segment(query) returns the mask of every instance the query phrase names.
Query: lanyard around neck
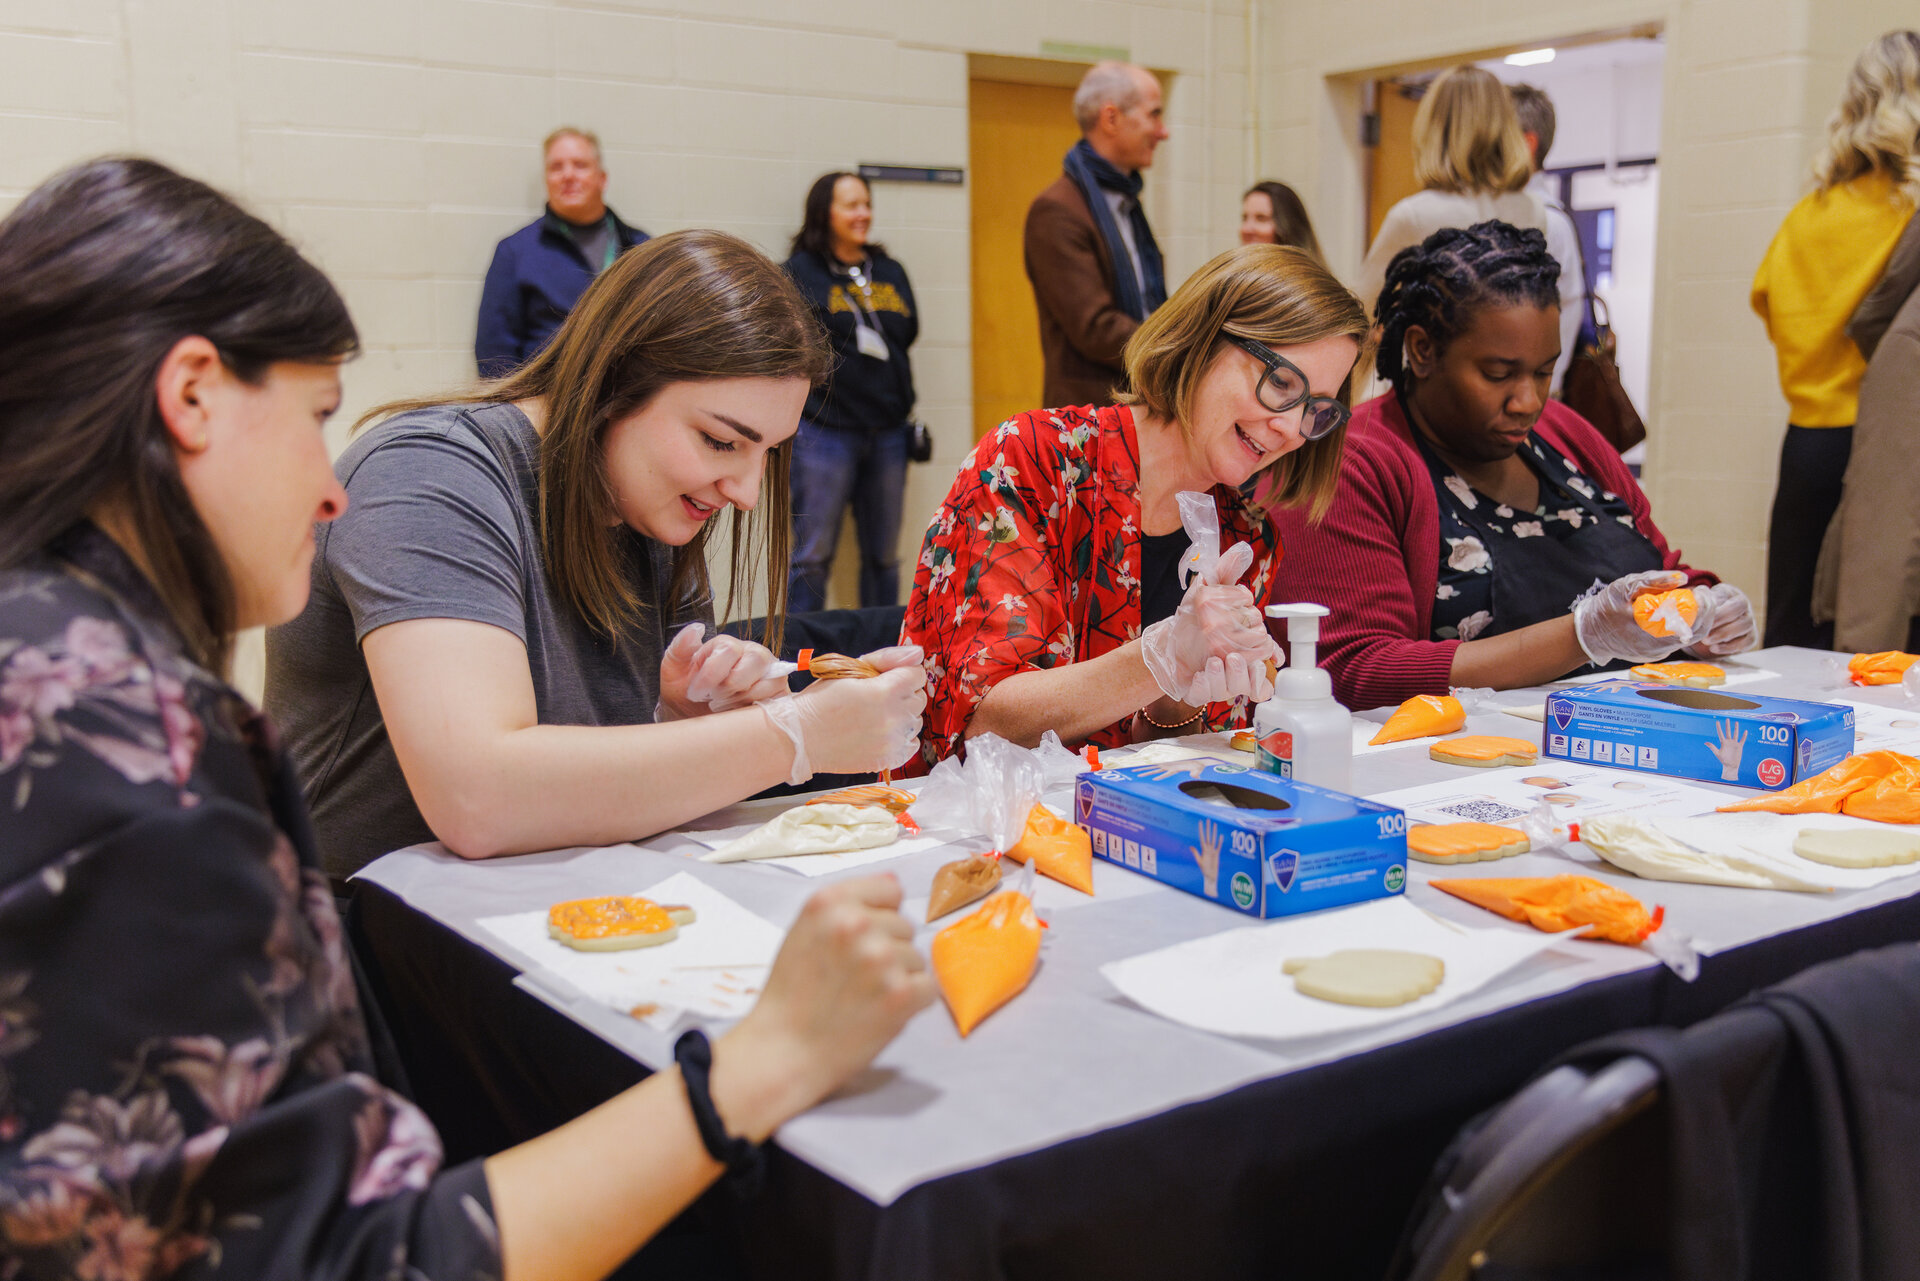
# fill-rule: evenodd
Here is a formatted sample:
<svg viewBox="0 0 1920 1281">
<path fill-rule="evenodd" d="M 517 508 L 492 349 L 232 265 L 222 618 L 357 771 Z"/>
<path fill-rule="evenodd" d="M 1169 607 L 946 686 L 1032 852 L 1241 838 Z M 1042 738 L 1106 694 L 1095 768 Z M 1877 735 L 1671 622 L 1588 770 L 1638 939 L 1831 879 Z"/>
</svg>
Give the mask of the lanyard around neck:
<svg viewBox="0 0 1920 1281">
<path fill-rule="evenodd" d="M 856 301 L 851 293 L 846 294 L 862 321 L 870 327 L 878 328 L 877 308 L 874 303 L 871 284 L 863 263 L 847 265 L 844 273 L 858 291 L 861 300 Z"/>
<path fill-rule="evenodd" d="M 620 251 L 619 237 L 613 216 L 609 210 L 605 220 L 607 237 L 603 253 L 602 273 L 612 266 Z"/>
</svg>

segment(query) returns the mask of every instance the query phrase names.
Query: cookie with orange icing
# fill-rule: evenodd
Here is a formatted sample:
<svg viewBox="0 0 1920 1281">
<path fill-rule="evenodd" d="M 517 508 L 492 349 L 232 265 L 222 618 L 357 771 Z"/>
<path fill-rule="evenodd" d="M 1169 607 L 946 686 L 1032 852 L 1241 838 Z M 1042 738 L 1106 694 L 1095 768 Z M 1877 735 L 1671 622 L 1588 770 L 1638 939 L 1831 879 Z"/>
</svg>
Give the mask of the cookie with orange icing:
<svg viewBox="0 0 1920 1281">
<path fill-rule="evenodd" d="M 1690 588 L 1645 593 L 1634 598 L 1632 604 L 1635 619 L 1642 629 L 1655 636 L 1691 636 L 1699 611 L 1698 599 Z"/>
<path fill-rule="evenodd" d="M 1725 682 L 1725 670 L 1716 665 L 1699 662 L 1663 662 L 1638 665 L 1630 669 L 1628 676 L 1634 680 L 1703 688 L 1720 685 Z"/>
<path fill-rule="evenodd" d="M 611 896 L 562 902 L 549 908 L 548 927 L 550 936 L 568 946 L 582 951 L 614 951 L 661 945 L 676 939 L 680 925 L 692 924 L 696 918 L 695 910 L 687 905 L 662 904 L 640 896 Z"/>
<path fill-rule="evenodd" d="M 1532 765 L 1538 756 L 1538 746 L 1531 741 L 1505 736 L 1473 735 L 1445 740 L 1429 749 L 1430 759 L 1444 763 L 1484 768 L 1505 765 Z"/>
<path fill-rule="evenodd" d="M 1465 711 L 1458 699 L 1452 696 L 1417 695 L 1401 704 L 1377 734 L 1369 741 L 1369 745 L 1379 745 L 1450 733 L 1465 727 Z"/>
<path fill-rule="evenodd" d="M 807 800 L 808 805 L 843 804 L 884 808 L 897 817 L 911 807 L 917 799 L 913 793 L 879 784 L 867 784 L 847 787 Z"/>
<path fill-rule="evenodd" d="M 1478 822 L 1459 822 L 1443 824 L 1424 824 L 1411 828 L 1407 835 L 1409 857 L 1428 863 L 1453 864 L 1495 860 L 1526 853 L 1530 850 L 1530 842 L 1525 833 L 1515 828 Z"/>
</svg>

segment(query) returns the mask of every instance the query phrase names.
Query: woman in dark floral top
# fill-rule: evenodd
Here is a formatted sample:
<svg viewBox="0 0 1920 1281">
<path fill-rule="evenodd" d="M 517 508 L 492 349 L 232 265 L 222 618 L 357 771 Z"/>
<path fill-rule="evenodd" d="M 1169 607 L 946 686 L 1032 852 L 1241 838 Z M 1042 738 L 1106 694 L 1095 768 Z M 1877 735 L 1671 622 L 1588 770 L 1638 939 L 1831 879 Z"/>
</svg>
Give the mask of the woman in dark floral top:
<svg viewBox="0 0 1920 1281">
<path fill-rule="evenodd" d="M 1150 651 L 1193 612 L 1194 592 L 1211 592 L 1217 605 L 1205 640 L 1218 664 L 1256 672 L 1277 652 L 1258 615 L 1282 550 L 1266 514 L 1272 506 L 1302 505 L 1317 519 L 1331 495 L 1344 434 L 1345 408 L 1336 401 L 1367 330 L 1360 303 L 1311 256 L 1291 247 L 1251 244 L 1219 256 L 1196 273 L 1130 340 L 1125 355 L 1132 392 L 1119 406 L 1042 410 L 1016 416 L 979 442 L 926 532 L 902 638 L 923 647 L 930 680 L 922 756 L 928 765 L 955 751 L 966 735 L 988 731 L 1030 743 L 1051 727 L 1067 741 L 1117 745 L 1170 730 L 1191 733 L 1247 724 L 1248 704 L 1271 690 L 1223 685 L 1191 704 L 1180 680 L 1165 681 Z M 1224 551 L 1245 542 L 1253 555 L 1232 584 L 1183 586 L 1179 566 L 1189 547 L 1176 497 L 1184 490 L 1212 495 Z M 1247 615 L 1246 641 L 1228 631 Z"/>
<path fill-rule="evenodd" d="M 1558 267 L 1540 232 L 1491 222 L 1440 231 L 1394 257 L 1375 311 L 1383 330 L 1377 367 L 1394 389 L 1355 410 L 1332 516 L 1317 530 L 1287 513 L 1278 522 L 1294 553 L 1278 574 L 1279 590 L 1334 607 L 1321 632 L 1321 651 L 1338 699 L 1355 709 L 1386 706 L 1453 687 L 1521 688 L 1558 679 L 1588 666 L 1659 661 L 1677 650 L 1708 661 L 1750 649 L 1758 638 L 1750 605 L 1741 590 L 1683 562 L 1654 523 L 1647 498 L 1617 452 L 1580 416 L 1546 394 L 1559 349 Z M 1694 636 L 1655 635 L 1638 625 L 1632 609 L 1637 594 L 1690 587 L 1698 607 Z"/>
<path fill-rule="evenodd" d="M 358 343 L 338 293 L 273 231 L 210 189 L 148 161 L 111 159 L 56 176 L 0 222 L 0 1275 L 113 1281 L 164 1276 L 454 1278 L 604 1275 L 720 1174 L 688 1102 L 705 1098 L 726 1129 L 755 1143 L 862 1066 L 932 994 L 889 878 L 845 883 L 812 900 L 781 954 L 759 1006 L 712 1050 L 711 1090 L 668 1070 L 533 1144 L 449 1170 L 426 1116 L 374 1078 L 352 972 L 293 777 L 266 723 L 219 676 L 235 629 L 286 620 L 305 602 L 313 527 L 345 506 L 320 431 L 340 397 L 337 365 Z"/>
</svg>

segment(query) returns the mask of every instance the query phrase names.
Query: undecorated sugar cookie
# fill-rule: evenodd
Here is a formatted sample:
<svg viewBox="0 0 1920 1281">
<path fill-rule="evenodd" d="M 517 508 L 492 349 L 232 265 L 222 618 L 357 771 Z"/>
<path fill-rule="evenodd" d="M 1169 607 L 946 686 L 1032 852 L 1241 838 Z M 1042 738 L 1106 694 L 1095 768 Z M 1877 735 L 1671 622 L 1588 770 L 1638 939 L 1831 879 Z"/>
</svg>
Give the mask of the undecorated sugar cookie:
<svg viewBox="0 0 1920 1281">
<path fill-rule="evenodd" d="M 1797 833 L 1792 849 L 1799 856 L 1821 864 L 1844 868 L 1870 868 L 1920 862 L 1920 833 L 1858 829 L 1807 828 Z"/>
<path fill-rule="evenodd" d="M 549 909 L 549 936 L 579 951 L 613 951 L 655 946 L 675 940 L 680 926 L 693 923 L 697 915 L 691 906 L 657 903 L 641 896 L 611 896 L 558 903 Z"/>
<path fill-rule="evenodd" d="M 1419 953 L 1382 949 L 1339 950 L 1325 957 L 1288 959 L 1282 970 L 1294 977 L 1298 992 L 1328 1002 L 1359 1006 L 1388 1007 L 1406 1004 L 1435 990 L 1444 978 L 1446 964 L 1438 958 Z"/>
<path fill-rule="evenodd" d="M 1430 759 L 1445 763 L 1477 767 L 1534 764 L 1538 754 L 1538 746 L 1531 741 L 1505 736 L 1475 735 L 1441 741 L 1429 750 Z"/>
<path fill-rule="evenodd" d="M 1529 838 L 1516 828 L 1476 822 L 1459 822 L 1444 824 L 1425 824 L 1410 829 L 1407 836 L 1409 856 L 1428 863 L 1451 864 L 1495 860 L 1526 853 L 1530 850 Z"/>
</svg>

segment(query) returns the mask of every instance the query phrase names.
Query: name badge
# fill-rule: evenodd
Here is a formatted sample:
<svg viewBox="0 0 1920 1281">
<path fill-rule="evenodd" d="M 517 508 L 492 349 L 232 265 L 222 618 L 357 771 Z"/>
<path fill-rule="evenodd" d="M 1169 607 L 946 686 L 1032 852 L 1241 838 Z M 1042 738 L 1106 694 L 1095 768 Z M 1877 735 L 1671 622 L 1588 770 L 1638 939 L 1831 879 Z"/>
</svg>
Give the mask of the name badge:
<svg viewBox="0 0 1920 1281">
<path fill-rule="evenodd" d="M 874 328 L 866 324 L 856 322 L 855 340 L 857 348 L 861 354 L 878 360 L 885 361 L 890 359 L 889 349 L 881 334 Z"/>
</svg>

